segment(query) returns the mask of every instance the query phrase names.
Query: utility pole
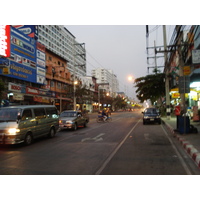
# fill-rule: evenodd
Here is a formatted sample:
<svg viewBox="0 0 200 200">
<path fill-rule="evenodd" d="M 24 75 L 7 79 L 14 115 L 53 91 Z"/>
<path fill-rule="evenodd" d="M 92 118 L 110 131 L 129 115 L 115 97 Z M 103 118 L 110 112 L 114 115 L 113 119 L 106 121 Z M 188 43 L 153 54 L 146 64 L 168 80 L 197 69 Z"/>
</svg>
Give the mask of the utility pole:
<svg viewBox="0 0 200 200">
<path fill-rule="evenodd" d="M 169 88 L 169 67 L 167 65 L 167 46 L 166 31 L 166 25 L 163 25 L 163 35 L 164 49 L 164 53 L 165 69 L 166 69 L 165 72 L 165 86 L 166 102 L 166 106 L 167 118 L 169 121 L 170 117 L 171 110 L 170 107 L 170 103 Z"/>
</svg>

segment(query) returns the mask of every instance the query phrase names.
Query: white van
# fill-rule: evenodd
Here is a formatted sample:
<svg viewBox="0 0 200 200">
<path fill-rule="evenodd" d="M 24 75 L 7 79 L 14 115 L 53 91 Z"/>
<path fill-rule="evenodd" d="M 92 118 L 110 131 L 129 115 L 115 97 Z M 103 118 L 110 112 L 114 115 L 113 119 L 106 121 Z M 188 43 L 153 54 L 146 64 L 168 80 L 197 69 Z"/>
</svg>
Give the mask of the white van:
<svg viewBox="0 0 200 200">
<path fill-rule="evenodd" d="M 51 105 L 23 105 L 19 106 L 15 106 L 5 107 L 0 108 L 0 144 L 16 144 L 24 142 L 26 145 L 30 145 L 34 139 L 44 136 L 54 137 L 57 132 L 59 128 L 59 119 L 58 112 L 55 106 Z"/>
</svg>

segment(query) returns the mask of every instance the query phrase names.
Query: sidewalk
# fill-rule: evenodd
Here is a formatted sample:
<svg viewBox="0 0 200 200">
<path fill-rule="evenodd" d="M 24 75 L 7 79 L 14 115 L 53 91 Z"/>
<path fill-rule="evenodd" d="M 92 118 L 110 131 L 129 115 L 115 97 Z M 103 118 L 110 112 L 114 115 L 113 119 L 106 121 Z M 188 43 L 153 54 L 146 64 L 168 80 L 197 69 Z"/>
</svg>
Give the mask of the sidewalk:
<svg viewBox="0 0 200 200">
<path fill-rule="evenodd" d="M 178 139 L 183 147 L 191 157 L 198 166 L 200 169 L 200 122 L 192 122 L 194 121 L 190 120 L 190 125 L 193 125 L 198 131 L 198 133 L 194 133 L 180 134 L 179 132 L 175 131 L 177 129 L 176 125 L 177 121 L 176 117 L 170 117 L 170 119 L 165 118 L 167 117 L 162 117 L 162 120 L 163 122 L 174 136 L 175 137 Z"/>
</svg>

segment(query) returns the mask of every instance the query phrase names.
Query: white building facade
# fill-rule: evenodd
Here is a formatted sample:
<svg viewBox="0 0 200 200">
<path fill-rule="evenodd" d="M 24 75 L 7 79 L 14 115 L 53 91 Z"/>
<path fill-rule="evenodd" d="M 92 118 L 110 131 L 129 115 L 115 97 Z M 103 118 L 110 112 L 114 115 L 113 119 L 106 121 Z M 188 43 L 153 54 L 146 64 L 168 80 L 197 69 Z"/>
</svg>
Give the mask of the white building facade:
<svg viewBox="0 0 200 200">
<path fill-rule="evenodd" d="M 75 36 L 71 33 L 62 25 L 38 25 L 38 40 L 41 44 L 45 45 L 46 48 L 65 59 L 67 62 L 67 67 L 70 72 L 72 76 L 75 74 L 75 79 L 79 79 L 79 77 L 84 76 L 86 76 L 86 54 L 85 45 L 83 42 L 82 44 L 77 42 Z M 73 81 L 73 77 L 72 78 L 71 76 L 72 79 Z"/>
<path fill-rule="evenodd" d="M 94 76 L 97 80 L 97 84 L 101 85 L 100 86 L 100 89 L 104 89 L 107 93 L 108 92 L 111 97 L 116 97 L 117 93 L 119 90 L 119 83 L 116 75 L 114 74 L 112 70 L 108 70 L 103 68 L 99 68 L 91 71 L 92 76 Z"/>
</svg>

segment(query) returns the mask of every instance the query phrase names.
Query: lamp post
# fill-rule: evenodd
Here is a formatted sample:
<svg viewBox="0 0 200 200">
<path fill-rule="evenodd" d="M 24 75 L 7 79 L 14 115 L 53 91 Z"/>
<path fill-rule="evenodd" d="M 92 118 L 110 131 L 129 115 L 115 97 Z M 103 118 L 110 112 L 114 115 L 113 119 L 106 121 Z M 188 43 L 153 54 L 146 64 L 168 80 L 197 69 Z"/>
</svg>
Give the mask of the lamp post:
<svg viewBox="0 0 200 200">
<path fill-rule="evenodd" d="M 74 92 L 73 100 L 74 104 L 73 105 L 74 110 L 76 110 L 76 86 L 78 83 L 78 81 L 74 81 L 73 84 L 73 91 L 74 89 L 73 94 Z"/>
</svg>

